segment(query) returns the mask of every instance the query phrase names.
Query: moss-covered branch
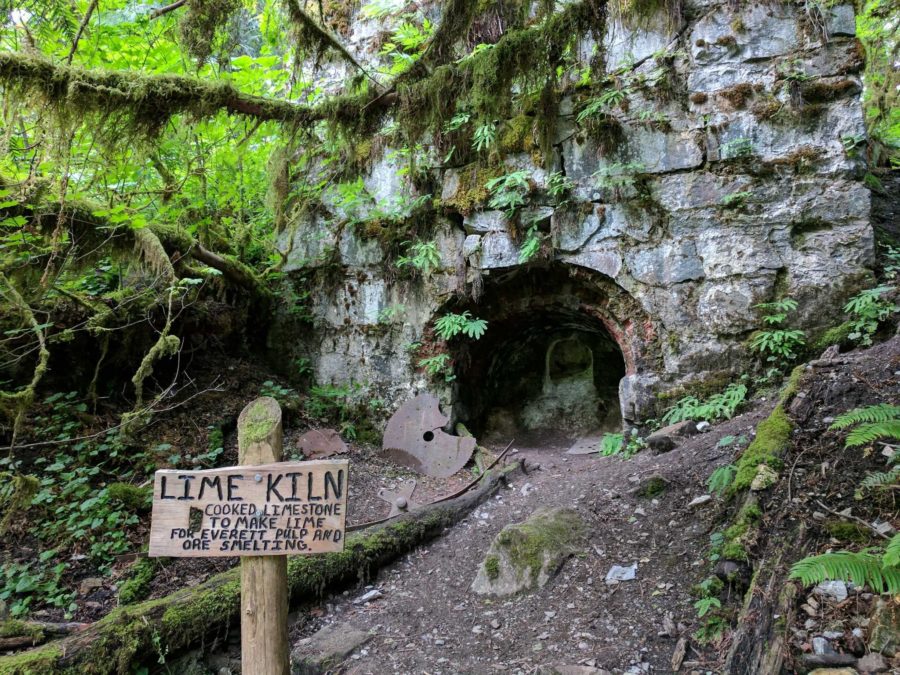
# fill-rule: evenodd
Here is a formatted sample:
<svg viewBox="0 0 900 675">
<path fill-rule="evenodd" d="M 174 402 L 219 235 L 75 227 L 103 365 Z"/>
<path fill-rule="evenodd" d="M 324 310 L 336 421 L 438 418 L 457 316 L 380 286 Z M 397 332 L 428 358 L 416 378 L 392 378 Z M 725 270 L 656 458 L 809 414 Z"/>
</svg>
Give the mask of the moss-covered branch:
<svg viewBox="0 0 900 675">
<path fill-rule="evenodd" d="M 37 387 L 47 370 L 50 354 L 46 344 L 44 329 L 38 322 L 32 310 L 18 291 L 2 272 L 0 272 L 1 296 L 24 317 L 29 329 L 36 337 L 38 344 L 38 359 L 33 372 L 31 381 L 23 389 L 13 392 L 0 391 L 0 410 L 14 412 L 14 419 L 12 445 L 19 430 L 25 412 L 33 400 L 36 392 Z"/>
<path fill-rule="evenodd" d="M 126 112 L 137 128 L 150 133 L 159 132 L 171 117 L 177 114 L 186 114 L 198 119 L 210 117 L 221 110 L 265 121 L 276 121 L 293 124 L 304 124 L 312 121 L 318 116 L 311 108 L 286 101 L 247 95 L 239 91 L 229 83 L 171 74 L 144 74 L 130 71 L 88 70 L 54 63 L 44 57 L 20 52 L 0 53 L 0 81 L 5 87 L 39 97 L 63 117 L 96 111 L 106 113 Z"/>
<path fill-rule="evenodd" d="M 251 267 L 233 257 L 214 252 L 204 247 L 182 227 L 173 224 L 153 223 L 142 229 L 133 229 L 125 225 L 116 225 L 97 215 L 101 207 L 87 202 L 69 201 L 63 206 L 57 203 L 23 204 L 8 211 L 13 215 L 24 215 L 38 230 L 50 231 L 61 219 L 68 230 L 72 244 L 85 250 L 104 251 L 117 250 L 121 253 L 137 249 L 146 265 L 165 282 L 177 280 L 171 258 L 188 256 L 207 266 L 219 271 L 226 280 L 249 291 L 259 298 L 268 299 L 270 292 Z"/>
<path fill-rule="evenodd" d="M 294 30 L 297 41 L 301 46 L 305 43 L 311 43 L 319 53 L 330 50 L 338 54 L 341 58 L 367 76 L 372 77 L 369 73 L 349 52 L 338 39 L 309 15 L 300 4 L 300 0 L 284 0 L 288 14 L 294 26 Z"/>
<path fill-rule="evenodd" d="M 60 673 L 77 673 L 95 675 L 131 673 L 131 666 L 151 657 L 155 644 L 171 653 L 194 646 L 204 638 L 224 631 L 238 618 L 240 603 L 240 574 L 237 568 L 213 577 L 199 586 L 183 589 L 167 597 L 117 609 L 90 627 L 75 635 L 17 655 L 0 658 L 0 675 L 52 675 Z M 487 474 L 478 488 L 456 498 L 429 506 L 387 523 L 347 536 L 344 552 L 289 558 L 288 581 L 291 602 L 295 604 L 320 597 L 328 590 L 370 578 L 378 569 L 439 534 L 459 520 L 496 491 L 504 478 L 520 465 L 513 464 Z"/>
</svg>

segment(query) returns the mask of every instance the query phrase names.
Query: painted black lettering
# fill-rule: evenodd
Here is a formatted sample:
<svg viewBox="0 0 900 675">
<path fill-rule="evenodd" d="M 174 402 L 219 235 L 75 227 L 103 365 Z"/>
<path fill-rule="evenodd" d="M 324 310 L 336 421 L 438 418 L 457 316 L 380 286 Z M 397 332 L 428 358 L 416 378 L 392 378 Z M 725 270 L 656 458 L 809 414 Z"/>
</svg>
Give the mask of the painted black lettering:
<svg viewBox="0 0 900 675">
<path fill-rule="evenodd" d="M 291 479 L 291 496 L 285 499 L 285 501 L 294 502 L 301 501 L 301 499 L 298 495 L 298 478 L 304 474 L 301 472 L 291 472 L 283 475 L 289 476 Z"/>
<path fill-rule="evenodd" d="M 223 497 L 222 492 L 221 480 L 219 476 L 211 478 L 203 476 L 201 480 L 198 497 L 202 501 L 204 493 L 206 487 L 209 486 L 210 488 L 215 487 L 217 492 L 217 496 L 220 501 Z"/>
<path fill-rule="evenodd" d="M 227 501 L 243 501 L 243 498 L 235 495 L 235 492 L 239 486 L 235 484 L 235 481 L 244 479 L 243 475 L 229 475 L 227 479 Z"/>
<path fill-rule="evenodd" d="M 167 478 L 164 474 L 161 478 L 161 499 L 176 499 L 175 495 L 167 495 L 166 492 L 167 482 Z"/>
<path fill-rule="evenodd" d="M 190 481 L 194 480 L 196 476 L 190 475 L 179 475 L 178 478 L 184 482 L 184 492 L 183 496 L 178 497 L 178 500 L 195 500 L 196 497 L 190 496 L 190 488 L 191 484 Z"/>
<path fill-rule="evenodd" d="M 329 484 L 333 489 L 335 498 L 339 500 L 342 496 L 344 472 L 343 469 L 338 470 L 337 483 L 331 471 L 327 471 L 324 476 L 325 490 L 325 500 L 329 499 Z"/>
<path fill-rule="evenodd" d="M 267 479 L 267 485 L 266 500 L 267 502 L 271 501 L 272 493 L 276 496 L 280 502 L 284 502 L 284 497 L 277 490 L 278 483 L 283 479 L 283 475 L 279 475 L 275 481 L 272 480 L 273 476 L 270 472 Z"/>
<path fill-rule="evenodd" d="M 313 496 L 313 483 L 314 477 L 312 473 L 308 474 L 307 488 L 307 501 L 322 501 L 322 496 Z"/>
</svg>

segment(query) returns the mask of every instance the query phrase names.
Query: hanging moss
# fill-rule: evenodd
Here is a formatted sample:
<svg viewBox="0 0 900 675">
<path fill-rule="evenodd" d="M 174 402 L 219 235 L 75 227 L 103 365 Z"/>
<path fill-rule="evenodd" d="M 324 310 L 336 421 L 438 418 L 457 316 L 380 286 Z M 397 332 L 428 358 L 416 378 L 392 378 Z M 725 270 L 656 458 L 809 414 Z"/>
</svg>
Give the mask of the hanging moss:
<svg viewBox="0 0 900 675">
<path fill-rule="evenodd" d="M 362 72 L 366 72 L 363 67 L 349 52 L 334 35 L 333 35 L 302 7 L 299 0 L 284 0 L 288 15 L 292 23 L 295 41 L 302 55 L 307 54 L 311 56 L 317 61 L 328 53 L 336 54 Z"/>
<path fill-rule="evenodd" d="M 324 0 L 321 5 L 323 14 L 322 18 L 326 25 L 333 31 L 343 37 L 349 37 L 351 30 L 351 20 L 354 12 L 360 4 L 357 0 Z"/>
<path fill-rule="evenodd" d="M 182 43 L 190 54 L 196 57 L 201 63 L 206 61 L 213 51 L 213 44 L 217 32 L 226 25 L 234 13 L 241 8 L 241 0 L 187 0 L 187 11 L 180 17 L 179 30 Z"/>
<path fill-rule="evenodd" d="M 669 30 L 673 30 L 679 26 L 683 19 L 683 0 L 613 0 L 610 4 L 610 12 L 626 26 L 634 28 L 647 28 L 656 21 L 662 21 Z"/>
<path fill-rule="evenodd" d="M 504 129 L 499 138 L 499 151 L 501 155 L 521 153 L 526 153 L 530 155 L 534 163 L 539 166 L 543 164 L 545 158 L 540 141 L 540 136 L 538 132 L 539 120 L 532 116 L 521 114 L 507 121 L 504 125 Z"/>
</svg>

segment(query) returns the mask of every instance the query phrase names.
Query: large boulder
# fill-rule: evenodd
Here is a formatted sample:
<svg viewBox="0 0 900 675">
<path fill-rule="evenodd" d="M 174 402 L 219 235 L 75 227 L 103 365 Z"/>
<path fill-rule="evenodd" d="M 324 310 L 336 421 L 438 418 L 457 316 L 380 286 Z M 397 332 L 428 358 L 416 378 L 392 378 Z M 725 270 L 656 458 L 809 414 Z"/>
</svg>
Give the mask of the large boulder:
<svg viewBox="0 0 900 675">
<path fill-rule="evenodd" d="M 557 573 L 567 558 L 579 551 L 584 526 L 583 522 L 575 510 L 564 508 L 539 508 L 525 522 L 506 526 L 494 539 L 471 587 L 473 592 L 486 595 L 505 596 L 542 587 Z"/>
</svg>

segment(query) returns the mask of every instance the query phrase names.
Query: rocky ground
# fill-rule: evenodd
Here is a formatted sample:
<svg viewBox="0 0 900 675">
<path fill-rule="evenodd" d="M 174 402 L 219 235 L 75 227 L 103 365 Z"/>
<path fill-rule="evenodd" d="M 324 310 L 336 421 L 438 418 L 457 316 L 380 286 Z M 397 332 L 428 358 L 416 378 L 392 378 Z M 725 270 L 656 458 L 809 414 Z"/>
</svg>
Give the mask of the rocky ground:
<svg viewBox="0 0 900 675">
<path fill-rule="evenodd" d="M 698 622 L 690 587 L 709 575 L 708 542 L 726 506 L 716 498 L 692 507 L 691 502 L 707 493 L 705 480 L 717 466 L 731 462 L 738 448 L 747 442 L 763 413 L 754 411 L 720 425 L 663 455 L 643 452 L 631 459 L 565 454 L 575 439 L 549 434 L 516 440 L 512 457 L 540 467 L 514 477 L 502 491 L 433 544 L 419 549 L 381 572 L 371 584 L 332 596 L 299 617 L 292 631 L 297 658 L 321 662 L 327 655 L 342 673 L 441 673 L 532 672 L 541 667 L 583 666 L 633 673 L 668 670 L 680 636 L 691 636 Z M 587 526 L 578 551 L 543 588 L 506 599 L 475 595 L 470 588 L 492 540 L 505 525 L 525 520 L 536 508 L 553 506 L 572 507 Z M 691 640 L 685 659 L 686 671 L 715 672 L 721 664 L 722 644 L 701 645 Z M 612 567 L 637 565 L 636 579 L 609 585 L 604 579 Z M 660 476 L 668 484 L 657 496 L 639 496 L 636 492 Z M 226 667 L 235 665 L 237 653 L 213 662 Z M 371 590 L 375 600 L 361 600 Z"/>
<path fill-rule="evenodd" d="M 727 526 L 737 504 L 708 495 L 706 480 L 715 468 L 733 462 L 775 403 L 771 397 L 756 401 L 752 410 L 688 439 L 664 455 L 645 450 L 631 459 L 565 454 L 576 439 L 548 433 L 516 439 L 512 456 L 539 467 L 514 476 L 503 490 L 436 541 L 382 570 L 376 579 L 297 611 L 291 630 L 296 672 L 387 673 L 617 673 L 671 672 L 673 655 L 686 643 L 680 673 L 722 673 L 732 634 L 704 643 L 695 636 L 702 623 L 694 606 L 696 585 L 711 574 L 710 537 Z M 843 437 L 826 429 L 834 416 L 855 406 L 900 401 L 900 340 L 808 365 L 789 413 L 798 424 L 778 485 L 762 495 L 764 535 L 748 539 L 751 558 L 758 561 L 786 538 L 796 537 L 792 558 L 855 544 L 832 537 L 835 512 L 843 510 L 867 522 L 896 522 L 897 513 L 883 499 L 853 500 L 854 485 L 885 461 L 866 452 L 837 452 Z M 779 588 L 793 583 L 800 591 L 788 614 L 787 672 L 808 672 L 817 666 L 854 666 L 853 672 L 886 672 L 899 665 L 869 648 L 884 641 L 875 628 L 889 603 L 869 590 L 838 582 L 811 590 L 782 578 Z M 476 594 L 471 588 L 494 538 L 508 524 L 521 522 L 541 507 L 571 507 L 587 525 L 577 550 L 544 587 L 502 599 Z M 218 669 L 235 667 L 240 654 L 232 646 L 209 662 Z M 614 566 L 636 567 L 635 579 L 607 584 L 606 576 Z M 743 598 L 722 595 L 724 610 L 735 618 Z M 641 496 L 642 488 L 660 484 L 659 477 L 666 487 L 656 495 Z M 812 523 L 797 536 L 798 522 Z M 867 546 L 879 541 L 866 536 Z"/>
</svg>

